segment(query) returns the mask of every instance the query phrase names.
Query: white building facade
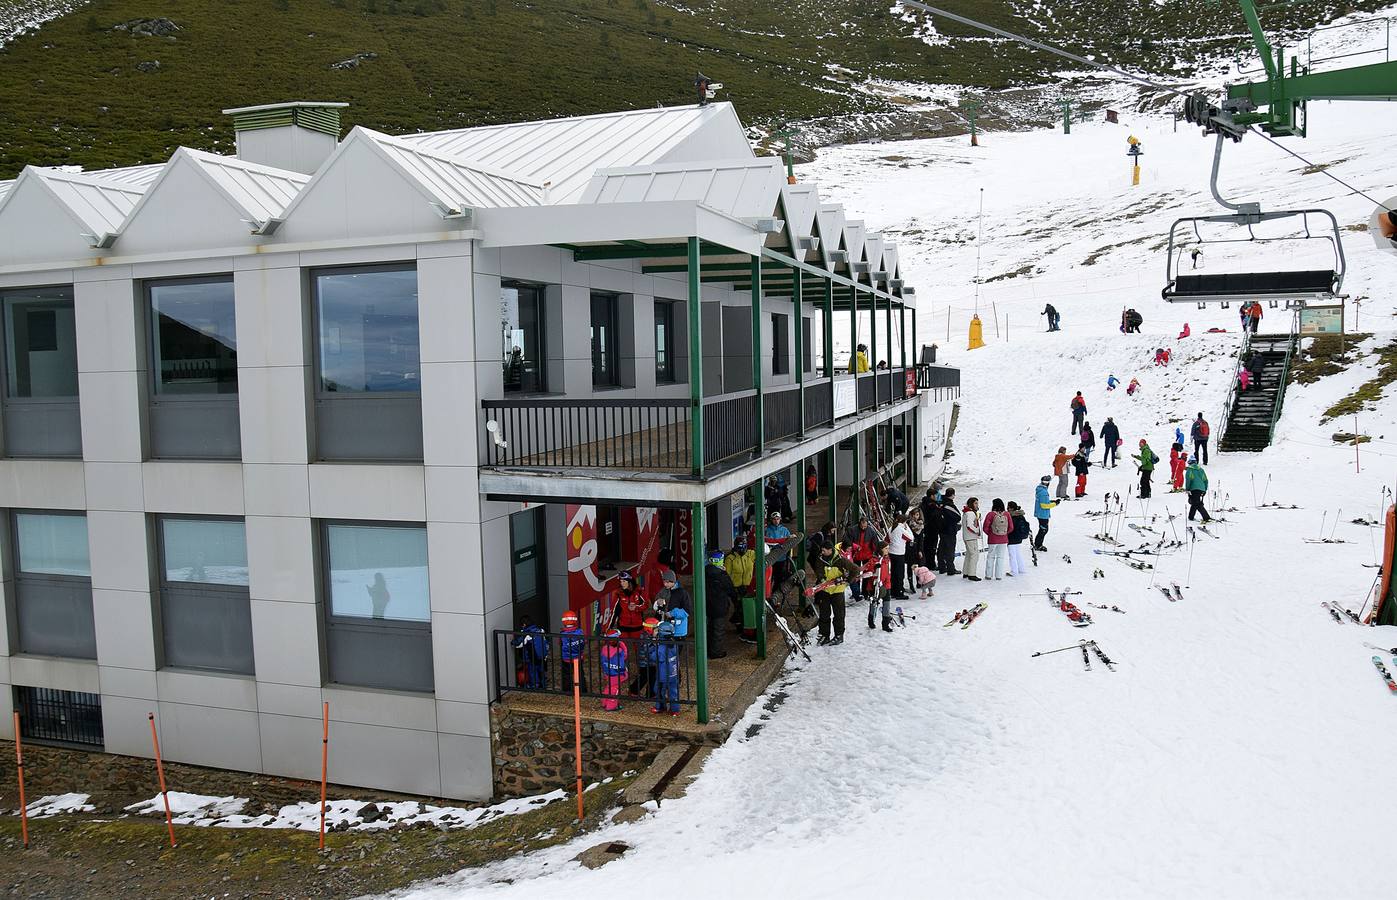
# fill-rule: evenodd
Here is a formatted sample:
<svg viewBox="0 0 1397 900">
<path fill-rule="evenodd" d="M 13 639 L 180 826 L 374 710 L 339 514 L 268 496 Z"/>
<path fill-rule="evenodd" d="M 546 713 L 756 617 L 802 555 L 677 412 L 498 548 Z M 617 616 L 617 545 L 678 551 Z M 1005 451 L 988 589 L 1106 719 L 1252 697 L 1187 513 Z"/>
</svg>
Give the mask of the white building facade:
<svg viewBox="0 0 1397 900">
<path fill-rule="evenodd" d="M 331 781 L 417 794 L 479 800 L 492 794 L 489 706 L 498 692 L 492 634 L 515 627 L 521 607 L 551 616 L 566 605 L 565 503 L 628 504 L 702 510 L 775 472 L 797 473 L 815 459 L 825 479 L 901 465 L 901 482 L 921 480 L 927 427 L 943 429 L 959 378 L 913 369 L 915 296 L 902 285 L 895 247 L 849 220 L 812 185 L 789 185 L 779 162 L 754 157 L 732 107 L 719 104 L 396 137 L 357 128 L 341 141 L 334 104 L 292 104 L 237 110 L 239 157 L 181 149 L 164 165 L 79 174 L 33 167 L 0 186 L 0 315 L 4 387 L 0 405 L 0 550 L 5 598 L 0 610 L 0 736 L 11 737 L 11 709 L 20 709 L 27 737 L 149 757 L 152 711 L 166 758 L 206 766 L 318 779 L 323 705 L 329 703 Z M 888 372 L 847 375 L 853 342 Z"/>
</svg>

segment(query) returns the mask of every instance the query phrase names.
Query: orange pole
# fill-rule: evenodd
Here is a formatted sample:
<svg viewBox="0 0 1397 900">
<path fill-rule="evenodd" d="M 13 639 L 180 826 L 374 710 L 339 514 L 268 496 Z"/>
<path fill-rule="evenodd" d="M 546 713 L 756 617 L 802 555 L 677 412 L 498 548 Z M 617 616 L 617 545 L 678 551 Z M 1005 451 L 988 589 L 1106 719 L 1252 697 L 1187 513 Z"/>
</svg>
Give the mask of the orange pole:
<svg viewBox="0 0 1397 900">
<path fill-rule="evenodd" d="M 585 818 L 583 785 L 580 697 L 580 659 L 572 660 L 573 668 L 574 706 L 575 718 L 576 785 L 579 822 Z"/>
<path fill-rule="evenodd" d="M 176 840 L 173 828 L 171 812 L 161 756 L 155 722 L 154 712 L 148 714 L 152 737 L 160 789 L 165 808 L 170 845 L 172 848 L 176 847 Z"/>
<path fill-rule="evenodd" d="M 328 755 L 328 701 L 323 703 L 322 722 L 322 771 L 320 805 L 319 832 L 319 849 L 323 850 L 325 846 L 325 831 Z"/>
<path fill-rule="evenodd" d="M 20 728 L 20 717 L 17 710 L 13 714 L 13 724 L 16 753 L 22 838 L 23 845 L 26 849 L 29 845 L 27 825 L 27 813 L 24 782 L 24 769 Z"/>
</svg>

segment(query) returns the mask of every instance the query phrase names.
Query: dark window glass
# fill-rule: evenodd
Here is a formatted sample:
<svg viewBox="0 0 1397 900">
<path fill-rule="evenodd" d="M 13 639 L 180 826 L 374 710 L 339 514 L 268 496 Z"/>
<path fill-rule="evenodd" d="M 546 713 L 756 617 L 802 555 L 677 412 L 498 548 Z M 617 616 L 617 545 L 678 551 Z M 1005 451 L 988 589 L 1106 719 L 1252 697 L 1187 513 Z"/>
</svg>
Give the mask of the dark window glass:
<svg viewBox="0 0 1397 900">
<path fill-rule="evenodd" d="M 809 373 L 814 370 L 814 330 L 812 318 L 802 318 L 802 371 Z"/>
<path fill-rule="evenodd" d="M 12 518 L 14 539 L 16 632 L 20 651 L 40 655 L 92 659 L 96 657 L 95 629 L 93 616 L 86 520 L 84 515 L 41 512 L 15 512 Z"/>
<path fill-rule="evenodd" d="M 318 333 L 319 385 L 322 392 L 348 393 L 418 392 L 420 388 L 419 334 L 416 269 L 408 268 L 359 268 L 316 272 L 314 278 Z"/>
<path fill-rule="evenodd" d="M 613 386 L 618 384 L 616 341 L 617 333 L 617 295 L 594 292 L 591 296 L 591 337 L 593 386 Z"/>
<path fill-rule="evenodd" d="M 7 396 L 13 398 L 70 398 L 78 395 L 77 361 L 74 308 L 71 289 L 66 287 L 15 290 L 3 293 Z"/>
<path fill-rule="evenodd" d="M 236 336 L 233 283 L 231 277 L 190 281 L 155 282 L 146 285 L 149 294 L 155 393 L 163 395 L 233 394 L 237 392 Z"/>
<path fill-rule="evenodd" d="M 103 747 L 103 731 L 100 695 L 47 688 L 15 686 L 14 691 L 14 704 L 19 715 L 21 735 L 26 741 L 64 745 L 77 745 L 99 748 Z"/>
<path fill-rule="evenodd" d="M 18 572 L 22 574 L 41 574 L 90 578 L 89 551 L 85 515 L 26 513 L 16 513 L 15 522 L 18 551 Z"/>
<path fill-rule="evenodd" d="M 790 372 L 790 350 L 789 317 L 783 314 L 773 314 L 771 318 L 773 335 L 773 347 L 772 370 L 773 374 L 786 374 Z"/>
<path fill-rule="evenodd" d="M 671 383 L 675 381 L 674 360 L 674 303 L 670 301 L 656 301 L 655 309 L 656 378 L 658 383 Z"/>
<path fill-rule="evenodd" d="M 504 387 L 505 391 L 537 392 L 545 389 L 544 319 L 543 315 L 544 291 L 539 287 L 504 281 L 501 288 L 501 348 L 504 372 Z"/>
</svg>

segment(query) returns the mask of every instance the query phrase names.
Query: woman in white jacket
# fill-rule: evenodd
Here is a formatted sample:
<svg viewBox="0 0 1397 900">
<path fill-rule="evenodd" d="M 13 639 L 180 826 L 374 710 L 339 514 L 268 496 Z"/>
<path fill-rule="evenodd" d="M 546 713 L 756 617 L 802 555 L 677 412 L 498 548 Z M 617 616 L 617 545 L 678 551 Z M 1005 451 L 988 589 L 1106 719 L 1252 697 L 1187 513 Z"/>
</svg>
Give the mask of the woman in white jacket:
<svg viewBox="0 0 1397 900">
<path fill-rule="evenodd" d="M 982 530 L 981 519 L 978 509 L 978 498 L 970 498 L 964 508 L 962 520 L 962 533 L 965 549 L 962 573 L 965 578 L 974 581 L 982 580 L 977 576 Z"/>
</svg>

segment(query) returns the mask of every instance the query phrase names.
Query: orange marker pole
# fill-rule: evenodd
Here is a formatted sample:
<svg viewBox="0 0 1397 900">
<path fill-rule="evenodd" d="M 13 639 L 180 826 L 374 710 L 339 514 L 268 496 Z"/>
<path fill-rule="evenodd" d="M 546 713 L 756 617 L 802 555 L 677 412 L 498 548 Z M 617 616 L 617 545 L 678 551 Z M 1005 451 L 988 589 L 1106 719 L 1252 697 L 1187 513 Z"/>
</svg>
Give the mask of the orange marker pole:
<svg viewBox="0 0 1397 900">
<path fill-rule="evenodd" d="M 22 837 L 23 846 L 27 848 L 29 844 L 27 825 L 27 813 L 24 782 L 24 769 L 20 728 L 20 718 L 17 710 L 13 714 L 13 725 L 17 764 L 18 783 Z"/>
<path fill-rule="evenodd" d="M 328 760 L 328 702 L 324 702 L 322 717 L 322 769 L 319 830 L 319 849 L 323 850 L 325 846 L 325 827 Z"/>
<path fill-rule="evenodd" d="M 579 822 L 585 817 L 583 786 L 581 724 L 580 699 L 580 659 L 572 660 L 573 670 L 574 704 L 575 710 L 575 744 L 577 801 Z"/>
<path fill-rule="evenodd" d="M 163 768 L 154 716 L 153 712 L 148 714 L 152 737 L 160 789 L 165 808 L 169 838 L 171 848 L 176 847 L 176 840 L 173 828 L 171 811 Z"/>
</svg>

